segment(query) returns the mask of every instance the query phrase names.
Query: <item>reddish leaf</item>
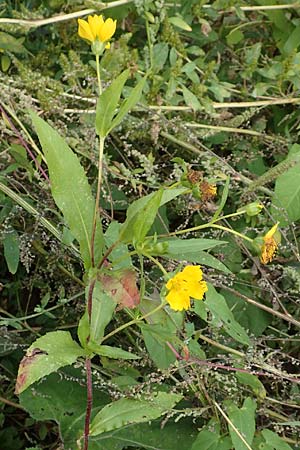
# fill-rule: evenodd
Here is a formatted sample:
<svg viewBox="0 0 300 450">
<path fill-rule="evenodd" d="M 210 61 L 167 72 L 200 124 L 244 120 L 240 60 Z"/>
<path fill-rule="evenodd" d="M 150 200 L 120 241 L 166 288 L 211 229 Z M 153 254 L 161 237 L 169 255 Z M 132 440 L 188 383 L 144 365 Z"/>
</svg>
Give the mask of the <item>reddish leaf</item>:
<svg viewBox="0 0 300 450">
<path fill-rule="evenodd" d="M 103 290 L 119 305 L 118 308 L 119 310 L 126 307 L 132 309 L 136 307 L 140 302 L 140 298 L 139 291 L 136 284 L 136 274 L 133 270 L 129 269 L 121 270 L 101 275 L 99 279 L 102 285 Z"/>
</svg>

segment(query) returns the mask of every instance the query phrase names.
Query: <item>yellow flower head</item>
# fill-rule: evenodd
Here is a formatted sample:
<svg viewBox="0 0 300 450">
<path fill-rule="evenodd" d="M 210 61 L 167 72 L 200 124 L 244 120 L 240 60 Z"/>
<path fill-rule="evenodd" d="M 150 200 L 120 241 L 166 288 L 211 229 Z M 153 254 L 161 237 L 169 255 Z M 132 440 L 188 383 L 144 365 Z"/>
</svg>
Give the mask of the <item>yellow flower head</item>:
<svg viewBox="0 0 300 450">
<path fill-rule="evenodd" d="M 82 19 L 78 19 L 78 33 L 80 37 L 89 41 L 93 44 L 95 41 L 99 41 L 101 43 L 107 43 L 105 48 L 110 48 L 109 40 L 114 34 L 116 30 L 116 20 L 109 18 L 104 21 L 102 15 L 95 15 L 93 16 L 88 16 L 88 22 Z"/>
<path fill-rule="evenodd" d="M 179 311 L 185 309 L 187 310 L 190 306 L 190 297 L 198 300 L 202 300 L 204 294 L 208 289 L 206 282 L 202 280 L 202 271 L 199 266 L 186 266 L 182 271 L 178 273 L 167 282 L 166 286 L 169 291 L 166 298 L 172 309 Z"/>
<path fill-rule="evenodd" d="M 271 262 L 275 254 L 278 247 L 278 245 L 279 239 L 275 237 L 274 236 L 277 230 L 277 229 L 279 222 L 277 222 L 266 234 L 263 238 L 264 243 L 263 243 L 261 251 L 261 256 L 260 261 L 261 259 L 262 264 L 266 264 L 269 262 Z"/>
<path fill-rule="evenodd" d="M 216 196 L 217 192 L 217 190 L 216 185 L 208 183 L 207 181 L 204 181 L 200 183 L 201 196 L 201 200 L 204 202 L 206 202 Z"/>
</svg>

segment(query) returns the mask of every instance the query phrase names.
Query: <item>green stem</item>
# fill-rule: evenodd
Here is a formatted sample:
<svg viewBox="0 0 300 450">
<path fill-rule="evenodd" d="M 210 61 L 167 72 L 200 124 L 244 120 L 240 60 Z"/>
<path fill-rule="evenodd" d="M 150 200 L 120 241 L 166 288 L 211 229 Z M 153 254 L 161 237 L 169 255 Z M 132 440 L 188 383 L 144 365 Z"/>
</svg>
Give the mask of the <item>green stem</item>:
<svg viewBox="0 0 300 450">
<path fill-rule="evenodd" d="M 100 67 L 100 63 L 99 56 L 100 55 L 96 54 L 96 62 L 97 78 L 98 84 L 99 96 L 102 95 L 102 85 L 101 80 Z"/>
<path fill-rule="evenodd" d="M 154 309 L 148 313 L 136 319 L 134 319 L 128 322 L 117 328 L 105 336 L 104 337 L 101 342 L 101 343 L 108 339 L 117 333 L 132 325 L 136 324 L 142 321 L 147 318 L 161 309 L 165 306 L 165 302 L 163 301 L 161 304 Z"/>
<path fill-rule="evenodd" d="M 168 237 L 186 233 L 188 233 L 192 232 L 211 227 L 212 228 L 217 228 L 235 235 L 241 238 L 250 242 L 253 242 L 253 239 L 234 230 L 224 226 L 215 224 L 214 222 L 210 222 L 208 223 L 186 229 L 177 231 L 170 233 L 167 235 L 161 235 L 158 237 Z M 241 213 L 234 213 L 229 215 L 220 217 L 215 221 L 230 217 L 240 214 Z"/>
<path fill-rule="evenodd" d="M 241 238 L 242 239 L 246 240 L 252 243 L 253 241 L 253 239 L 248 237 L 249 236 L 244 235 L 240 233 L 235 230 L 219 225 L 215 224 L 210 224 L 210 227 L 220 229 L 226 231 L 235 235 Z"/>
<path fill-rule="evenodd" d="M 96 195 L 95 208 L 94 212 L 93 225 L 91 240 L 91 248 L 92 262 L 93 268 L 95 265 L 95 238 L 97 223 L 97 219 L 99 214 L 100 206 L 101 180 L 102 182 L 102 170 L 103 162 L 104 146 L 105 138 L 100 136 L 99 146 L 98 169 L 97 194 L 96 192 Z"/>
<path fill-rule="evenodd" d="M 153 45 L 151 39 L 150 29 L 148 20 L 146 18 L 146 26 L 147 38 L 149 49 L 150 65 L 150 69 L 154 68 L 153 67 Z"/>
<path fill-rule="evenodd" d="M 144 257 L 145 256 L 148 258 L 158 266 L 161 271 L 164 275 L 168 275 L 167 271 L 164 268 L 160 262 L 152 256 L 148 254 L 144 253 Z"/>
</svg>

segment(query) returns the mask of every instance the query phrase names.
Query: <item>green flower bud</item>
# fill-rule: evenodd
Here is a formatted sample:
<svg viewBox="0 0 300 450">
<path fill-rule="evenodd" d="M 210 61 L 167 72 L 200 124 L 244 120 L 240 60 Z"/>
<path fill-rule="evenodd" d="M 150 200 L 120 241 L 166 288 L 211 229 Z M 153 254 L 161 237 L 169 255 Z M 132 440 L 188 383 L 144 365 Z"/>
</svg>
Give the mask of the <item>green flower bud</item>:
<svg viewBox="0 0 300 450">
<path fill-rule="evenodd" d="M 251 217 L 255 216 L 259 214 L 263 208 L 263 205 L 257 201 L 248 204 L 241 208 L 239 208 L 238 212 L 241 211 L 245 211 L 246 214 L 250 217 Z"/>
</svg>

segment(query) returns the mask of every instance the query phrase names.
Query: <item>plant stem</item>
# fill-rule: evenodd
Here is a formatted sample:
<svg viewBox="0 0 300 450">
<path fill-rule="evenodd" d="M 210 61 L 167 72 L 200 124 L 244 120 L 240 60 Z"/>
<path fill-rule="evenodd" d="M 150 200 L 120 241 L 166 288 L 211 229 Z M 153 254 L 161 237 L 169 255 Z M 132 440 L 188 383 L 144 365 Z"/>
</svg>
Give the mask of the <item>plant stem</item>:
<svg viewBox="0 0 300 450">
<path fill-rule="evenodd" d="M 86 367 L 87 391 L 87 403 L 85 419 L 84 438 L 84 450 L 88 450 L 89 440 L 89 430 L 92 406 L 93 397 L 92 384 L 91 359 L 87 356 L 85 365 Z"/>
<path fill-rule="evenodd" d="M 228 228 L 221 225 L 213 224 L 209 224 L 210 227 L 220 229 L 231 233 L 241 238 L 242 239 L 246 240 L 252 243 L 253 241 L 253 239 L 248 237 L 248 236 L 242 234 L 233 229 Z"/>
<path fill-rule="evenodd" d="M 98 88 L 99 92 L 99 96 L 102 95 L 102 85 L 101 81 L 100 66 L 99 56 L 97 53 L 96 58 L 96 64 L 97 74 Z"/>
<path fill-rule="evenodd" d="M 150 259 L 153 263 L 157 265 L 163 274 L 165 275 L 169 274 L 167 272 L 159 261 L 152 256 L 148 254 L 144 253 L 144 257 L 145 256 Z"/>
<path fill-rule="evenodd" d="M 216 224 L 212 222 L 211 222 L 204 224 L 190 228 L 173 232 L 166 235 L 161 235 L 158 237 L 168 237 L 177 235 L 196 231 L 207 228 L 215 228 L 223 230 L 238 236 L 239 237 L 250 242 L 253 242 L 253 239 L 234 230 L 221 225 Z M 219 218 L 218 219 L 218 220 L 222 220 L 225 216 Z M 229 216 L 237 215 L 235 212 L 234 214 L 233 214 Z M 150 256 L 146 255 L 150 258 L 151 260 Z M 226 216 L 227 218 L 229 215 Z"/>
<path fill-rule="evenodd" d="M 97 224 L 97 220 L 99 213 L 100 207 L 99 202 L 100 204 L 101 183 L 102 179 L 102 170 L 103 160 L 104 146 L 105 138 L 100 136 L 99 145 L 98 171 L 97 191 L 96 196 L 94 215 L 93 222 L 93 226 L 91 238 L 91 252 L 92 266 L 95 267 L 95 237 Z"/>
<path fill-rule="evenodd" d="M 101 188 L 102 174 L 103 158 L 105 137 L 99 136 L 99 145 L 98 168 L 97 188 L 94 212 L 91 240 L 91 259 L 92 267 L 96 268 L 95 259 L 95 240 L 100 207 L 100 200 Z M 89 442 L 89 427 L 90 423 L 93 399 L 92 381 L 91 362 L 91 358 L 87 356 L 86 361 L 87 396 L 87 402 L 85 418 L 84 441 L 84 450 L 88 450 Z M 91 325 L 92 313 L 93 293 L 97 279 L 93 279 L 90 284 L 87 301 L 87 308 L 89 325 Z M 96 55 L 96 62 L 97 76 L 99 95 L 100 97 L 102 94 L 102 88 L 100 70 L 100 66 L 99 55 Z M 105 254 L 100 262 L 100 268 L 105 260 Z M 107 255 L 111 252 L 114 247 L 114 245 L 109 248 Z M 90 336 L 88 336 L 86 341 L 90 341 Z"/>
<path fill-rule="evenodd" d="M 101 343 L 108 339 L 117 333 L 132 325 L 133 325 L 147 318 L 161 309 L 165 306 L 165 302 L 162 302 L 161 304 L 148 313 L 136 319 L 134 319 L 128 322 L 117 328 L 105 336 L 104 337 L 101 342 Z"/>
<path fill-rule="evenodd" d="M 150 69 L 154 68 L 153 67 L 153 46 L 151 38 L 151 34 L 148 20 L 146 18 L 146 26 L 147 38 L 149 49 L 150 65 Z"/>
</svg>

